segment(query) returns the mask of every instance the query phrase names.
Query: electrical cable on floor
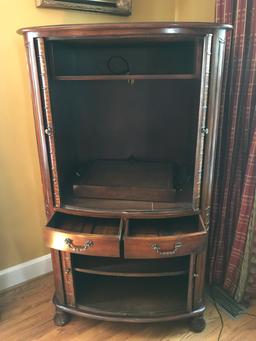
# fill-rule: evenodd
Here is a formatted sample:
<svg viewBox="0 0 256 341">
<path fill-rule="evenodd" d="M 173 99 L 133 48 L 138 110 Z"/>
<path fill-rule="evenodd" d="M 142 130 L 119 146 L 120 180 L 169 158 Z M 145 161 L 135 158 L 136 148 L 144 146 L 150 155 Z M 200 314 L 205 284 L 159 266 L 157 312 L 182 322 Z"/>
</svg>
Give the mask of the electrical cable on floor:
<svg viewBox="0 0 256 341">
<path fill-rule="evenodd" d="M 217 304 L 214 299 L 214 304 L 217 312 L 219 316 L 221 324 L 221 329 L 220 329 L 217 341 L 220 341 L 221 337 L 224 327 L 224 322 L 220 309 L 219 309 Z"/>
<path fill-rule="evenodd" d="M 221 326 L 217 340 L 218 341 L 220 341 L 221 337 L 224 327 L 224 321 L 220 310 L 218 306 L 214 296 L 212 292 L 212 289 L 210 289 L 210 296 L 212 299 L 216 310 L 219 316 L 220 321 L 221 325 Z"/>
</svg>

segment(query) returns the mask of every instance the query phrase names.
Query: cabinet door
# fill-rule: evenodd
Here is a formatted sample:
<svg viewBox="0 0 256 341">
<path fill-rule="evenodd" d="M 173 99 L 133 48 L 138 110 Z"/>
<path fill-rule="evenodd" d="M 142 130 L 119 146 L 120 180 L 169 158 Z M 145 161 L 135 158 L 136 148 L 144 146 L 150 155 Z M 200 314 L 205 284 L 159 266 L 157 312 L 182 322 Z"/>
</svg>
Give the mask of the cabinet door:
<svg viewBox="0 0 256 341">
<path fill-rule="evenodd" d="M 37 119 L 41 121 L 41 135 L 42 133 L 46 136 L 43 137 L 38 134 L 41 138 L 42 142 L 44 145 L 44 152 L 41 158 L 41 162 L 47 162 L 46 159 L 48 160 L 50 170 L 51 178 L 51 189 L 48 188 L 48 191 L 52 191 L 53 194 L 54 204 L 55 207 L 60 207 L 61 201 L 60 196 L 59 177 L 57 169 L 56 152 L 54 134 L 54 128 L 51 105 L 50 93 L 48 77 L 48 69 L 46 57 L 45 42 L 43 38 L 37 38 L 36 41 L 37 61 L 38 67 L 38 75 L 41 93 L 41 100 L 42 114 L 43 118 L 39 113 Z"/>
<path fill-rule="evenodd" d="M 194 176 L 193 199 L 193 209 L 198 210 L 200 206 L 201 189 L 202 175 L 202 168 L 204 155 L 204 151 L 205 139 L 208 134 L 207 120 L 208 104 L 208 94 L 210 74 L 211 55 L 212 43 L 212 34 L 205 35 L 204 41 L 201 76 L 200 101 L 199 105 L 198 122 L 197 142 L 196 147 L 196 152 L 195 167 Z"/>
</svg>

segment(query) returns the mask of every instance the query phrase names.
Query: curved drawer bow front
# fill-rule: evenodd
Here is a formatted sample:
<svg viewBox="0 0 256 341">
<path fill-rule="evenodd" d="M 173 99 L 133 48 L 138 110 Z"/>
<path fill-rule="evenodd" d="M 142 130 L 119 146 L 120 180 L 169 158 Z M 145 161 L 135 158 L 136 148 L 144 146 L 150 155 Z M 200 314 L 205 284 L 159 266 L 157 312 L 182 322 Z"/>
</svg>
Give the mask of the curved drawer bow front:
<svg viewBox="0 0 256 341">
<path fill-rule="evenodd" d="M 122 226 L 119 219 L 113 219 L 95 218 L 65 214 L 61 213 L 56 213 L 47 226 L 44 232 L 46 245 L 51 248 L 58 250 L 73 253 L 77 253 L 93 256 L 120 257 L 120 243 L 122 228 Z"/>
</svg>

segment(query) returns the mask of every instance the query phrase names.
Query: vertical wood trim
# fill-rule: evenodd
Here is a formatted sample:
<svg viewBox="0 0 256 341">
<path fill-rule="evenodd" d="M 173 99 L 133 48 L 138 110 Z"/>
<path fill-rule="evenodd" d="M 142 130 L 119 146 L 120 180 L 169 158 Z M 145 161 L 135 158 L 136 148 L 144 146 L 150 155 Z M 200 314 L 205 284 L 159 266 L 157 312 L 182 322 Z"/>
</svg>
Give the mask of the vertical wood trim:
<svg viewBox="0 0 256 341">
<path fill-rule="evenodd" d="M 225 51 L 225 37 L 226 33 L 223 29 L 220 34 L 214 37 L 213 46 L 214 53 L 212 59 L 212 69 L 210 86 L 209 107 L 207 120 L 207 124 L 209 129 L 209 133 L 206 140 L 205 150 L 204 165 L 204 172 L 202 188 L 202 217 L 204 221 L 205 225 L 208 231 L 210 220 L 210 211 L 212 192 L 215 159 L 216 157 L 217 130 L 219 119 L 220 104 L 221 96 L 224 61 Z"/>
<path fill-rule="evenodd" d="M 45 43 L 43 38 L 37 38 L 38 56 L 40 74 L 40 78 L 42 87 L 42 93 L 45 117 L 46 118 L 47 128 L 50 132 L 48 136 L 49 149 L 51 164 L 52 179 L 54 195 L 55 205 L 56 207 L 60 207 L 60 199 L 59 182 L 57 170 L 56 153 L 55 143 L 54 138 L 54 132 L 52 115 L 50 98 L 48 77 L 46 57 Z"/>
<path fill-rule="evenodd" d="M 74 284 L 72 267 L 71 260 L 71 254 L 67 252 L 61 252 L 62 263 L 63 275 L 65 290 L 66 304 L 74 307 L 76 303 L 75 301 L 75 297 Z"/>
<path fill-rule="evenodd" d="M 205 276 L 206 256 L 206 251 L 203 252 L 197 255 L 196 259 L 195 270 L 195 275 L 194 292 L 194 296 L 193 309 L 198 309 L 203 306 L 204 288 Z"/>
<path fill-rule="evenodd" d="M 195 57 L 194 64 L 195 75 L 198 79 L 199 78 L 201 77 L 202 65 L 203 46 L 203 44 L 204 42 L 202 38 L 197 38 L 196 41 L 196 49 L 194 59 Z"/>
<path fill-rule="evenodd" d="M 51 250 L 51 254 L 53 269 L 54 278 L 55 286 L 55 296 L 59 304 L 65 304 L 65 300 L 63 283 L 62 274 L 62 269 L 61 260 L 60 251 L 52 249 Z"/>
<path fill-rule="evenodd" d="M 212 38 L 212 34 L 208 34 L 204 39 L 203 55 L 202 66 L 202 71 L 200 93 L 200 99 L 198 119 L 198 123 L 197 144 L 196 151 L 195 170 L 194 177 L 193 200 L 193 207 L 196 211 L 199 207 L 200 201 L 201 186 L 202 170 L 204 151 L 204 144 L 205 136 L 202 132 L 202 128 L 205 128 L 208 98 L 209 81 L 210 71 L 211 50 Z"/>
<path fill-rule="evenodd" d="M 53 205 L 53 200 L 51 180 L 49 164 L 48 155 L 45 137 L 44 126 L 42 103 L 38 73 L 37 66 L 36 56 L 34 42 L 34 38 L 33 34 L 29 34 L 24 37 L 25 43 L 27 60 L 29 71 L 30 76 L 31 92 L 32 101 L 33 105 L 34 119 L 35 128 L 36 132 L 37 144 L 39 157 L 41 176 L 43 187 L 44 199 L 45 205 L 45 209 L 48 220 L 51 218 L 54 212 Z"/>
<path fill-rule="evenodd" d="M 196 257 L 194 253 L 190 255 L 190 266 L 189 270 L 188 287 L 187 305 L 187 310 L 188 312 L 192 312 L 193 304 L 193 300 L 194 282 L 195 264 Z"/>
</svg>

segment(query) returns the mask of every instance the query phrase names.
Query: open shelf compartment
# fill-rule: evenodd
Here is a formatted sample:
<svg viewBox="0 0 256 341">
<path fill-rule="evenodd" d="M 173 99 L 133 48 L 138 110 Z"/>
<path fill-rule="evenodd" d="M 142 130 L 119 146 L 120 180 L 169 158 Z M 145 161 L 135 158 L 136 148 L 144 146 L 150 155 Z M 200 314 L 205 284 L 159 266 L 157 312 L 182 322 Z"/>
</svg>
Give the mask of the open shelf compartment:
<svg viewBox="0 0 256 341">
<path fill-rule="evenodd" d="M 202 39 L 161 42 L 151 42 L 135 41 L 128 44 L 116 40 L 111 42 L 87 41 L 80 39 L 74 40 L 53 40 L 47 41 L 47 48 L 49 52 L 49 56 L 51 68 L 51 73 L 59 80 L 98 79 L 110 77 L 135 76 L 147 77 L 154 76 L 160 77 L 169 75 L 171 77 L 180 76 L 191 77 L 198 74 L 197 61 L 202 50 Z"/>
<path fill-rule="evenodd" d="M 150 211 L 182 209 L 189 207 L 192 211 L 193 201 L 194 176 L 197 166 L 195 152 L 197 143 L 198 113 L 200 82 L 196 80 L 140 80 L 132 85 L 124 81 L 74 82 L 58 82 L 50 80 L 52 96 L 52 106 L 58 180 L 60 195 L 61 206 L 70 209 L 109 211 L 110 216 L 112 211 L 119 212 L 128 211 Z M 61 95 L 62 104 L 59 100 Z"/>
<path fill-rule="evenodd" d="M 188 309 L 188 275 L 176 277 L 144 278 L 134 278 L 94 275 L 75 272 L 76 298 L 76 304 L 79 309 L 99 314 L 130 317 L 145 318 L 165 316 L 169 316 L 179 314 L 186 313 Z"/>
<path fill-rule="evenodd" d="M 84 171 L 80 171 L 73 186 L 73 192 L 75 196 L 80 197 L 104 199 L 113 199 L 143 201 L 147 201 L 149 197 L 153 201 L 168 202 L 173 201 L 176 193 L 173 182 L 173 171 L 171 163 L 157 162 L 141 162 L 133 160 L 123 161 L 98 160 L 90 164 Z"/>
</svg>

